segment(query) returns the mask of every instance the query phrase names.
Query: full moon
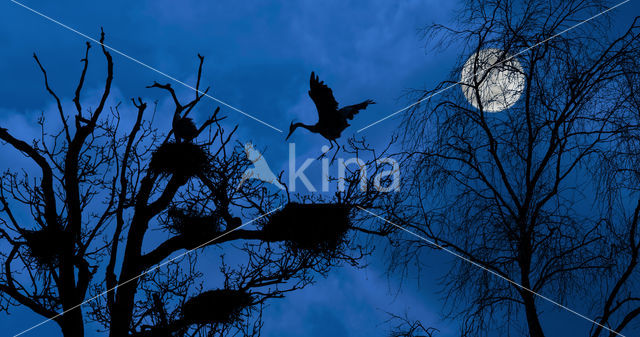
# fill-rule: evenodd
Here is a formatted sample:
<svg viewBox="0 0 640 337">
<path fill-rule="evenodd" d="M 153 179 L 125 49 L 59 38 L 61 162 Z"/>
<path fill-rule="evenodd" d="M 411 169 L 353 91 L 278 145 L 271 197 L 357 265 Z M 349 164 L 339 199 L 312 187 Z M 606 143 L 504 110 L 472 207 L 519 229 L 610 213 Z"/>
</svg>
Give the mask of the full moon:
<svg viewBox="0 0 640 337">
<path fill-rule="evenodd" d="M 492 48 L 482 50 L 472 55 L 464 64 L 461 74 L 461 84 L 463 93 L 465 97 L 474 107 L 478 109 L 482 106 L 483 110 L 489 112 L 499 112 L 509 108 L 517 102 L 523 92 L 525 84 L 525 76 L 522 68 L 518 60 L 505 53 L 499 49 Z"/>
</svg>

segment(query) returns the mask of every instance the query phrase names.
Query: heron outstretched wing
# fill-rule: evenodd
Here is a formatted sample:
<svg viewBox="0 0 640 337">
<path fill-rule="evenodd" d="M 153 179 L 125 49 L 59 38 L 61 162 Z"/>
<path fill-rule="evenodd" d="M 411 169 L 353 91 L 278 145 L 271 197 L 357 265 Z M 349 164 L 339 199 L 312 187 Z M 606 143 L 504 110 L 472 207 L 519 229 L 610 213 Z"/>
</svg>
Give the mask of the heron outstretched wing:
<svg viewBox="0 0 640 337">
<path fill-rule="evenodd" d="M 333 95 L 332 91 L 324 82 L 319 80 L 318 76 L 312 71 L 310 79 L 310 89 L 308 93 L 311 98 L 314 102 L 318 111 L 319 119 L 323 119 L 323 114 L 330 112 L 335 112 L 338 108 L 338 103 L 335 99 Z"/>
<path fill-rule="evenodd" d="M 338 112 L 344 119 L 347 119 L 352 120 L 354 117 L 354 115 L 358 114 L 360 110 L 362 110 L 366 109 L 368 105 L 376 103 L 372 100 L 367 100 L 363 102 L 358 104 L 357 104 L 346 106 L 340 109 Z"/>
</svg>

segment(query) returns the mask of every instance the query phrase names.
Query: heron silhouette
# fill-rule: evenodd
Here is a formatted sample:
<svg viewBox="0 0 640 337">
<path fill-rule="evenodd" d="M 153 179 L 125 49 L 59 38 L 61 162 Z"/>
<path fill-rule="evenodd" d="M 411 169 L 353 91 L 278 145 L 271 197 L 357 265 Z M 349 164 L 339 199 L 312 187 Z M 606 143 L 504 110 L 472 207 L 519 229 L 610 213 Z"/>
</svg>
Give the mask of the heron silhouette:
<svg viewBox="0 0 640 337">
<path fill-rule="evenodd" d="M 195 124 L 191 118 L 185 116 L 181 116 L 179 112 L 174 113 L 172 122 L 172 126 L 173 132 L 177 142 L 191 142 L 210 125 L 217 121 L 221 120 L 224 118 L 217 119 L 217 115 L 220 109 L 218 106 L 214 112 L 213 116 L 206 121 L 200 128 L 197 128 Z"/>
<path fill-rule="evenodd" d="M 176 106 L 172 120 L 172 131 L 177 143 L 185 142 L 190 143 L 209 126 L 224 119 L 226 117 L 216 118 L 220 110 L 220 106 L 216 108 L 212 116 L 199 128 L 197 128 L 192 118 L 186 116 L 200 99 L 209 90 L 208 87 L 201 96 L 195 95 L 197 96 L 195 100 L 185 105 L 180 104 L 174 90 L 170 84 L 162 84 L 155 82 L 146 88 L 160 88 L 169 91 L 173 99 Z M 185 111 L 184 114 L 181 112 Z"/>
<path fill-rule="evenodd" d="M 172 122 L 172 126 L 174 133 L 175 137 L 179 140 L 183 140 L 189 142 L 193 140 L 198 134 L 198 130 L 195 124 L 191 118 L 187 117 L 182 117 L 178 114 L 174 114 L 174 117 Z"/>
<path fill-rule="evenodd" d="M 342 132 L 350 125 L 346 120 L 352 120 L 359 111 L 366 109 L 369 104 L 375 104 L 375 102 L 369 99 L 357 104 L 346 106 L 339 108 L 339 104 L 334 97 L 331 89 L 324 82 L 319 80 L 318 76 L 312 71 L 310 78 L 310 89 L 308 93 L 310 97 L 315 103 L 318 114 L 318 122 L 313 125 L 309 125 L 301 123 L 291 123 L 289 132 L 286 141 L 298 127 L 302 127 L 313 133 L 317 133 L 329 140 L 331 145 L 329 150 L 333 149 L 334 143 L 338 148 L 336 155 L 340 147 L 336 140 L 340 137 Z M 325 155 L 323 153 L 319 158 Z"/>
</svg>

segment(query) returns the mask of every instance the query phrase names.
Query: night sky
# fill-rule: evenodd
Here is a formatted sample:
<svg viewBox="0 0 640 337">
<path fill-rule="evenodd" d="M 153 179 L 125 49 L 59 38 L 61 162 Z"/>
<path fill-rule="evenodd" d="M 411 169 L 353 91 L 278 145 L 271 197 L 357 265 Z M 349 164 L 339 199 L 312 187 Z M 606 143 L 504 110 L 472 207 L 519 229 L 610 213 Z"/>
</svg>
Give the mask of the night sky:
<svg viewBox="0 0 640 337">
<path fill-rule="evenodd" d="M 105 1 L 98 3 L 76 1 L 23 1 L 26 5 L 96 39 L 104 26 L 107 44 L 190 85 L 194 84 L 199 53 L 205 56 L 202 87 L 211 86 L 210 94 L 284 131 L 280 133 L 226 108 L 222 109 L 230 126 L 238 124 L 238 141 L 252 141 L 264 154 L 274 171 L 286 170 L 287 144 L 284 140 L 291 120 L 309 123 L 315 122 L 315 108 L 307 94 L 310 71 L 315 71 L 333 90 L 340 104 L 352 104 L 370 98 L 378 102 L 356 117 L 345 136 L 411 103 L 407 93 L 412 89 L 430 89 L 446 77 L 460 56 L 454 44 L 449 49 L 432 51 L 422 38 L 421 29 L 432 23 L 452 24 L 457 1 L 391 0 L 351 1 L 264 1 L 243 3 L 236 1 Z M 368 267 L 360 270 L 345 266 L 336 269 L 325 279 L 284 299 L 272 300 L 266 309 L 263 336 L 383 336 L 388 333 L 387 312 L 408 316 L 440 329 L 438 336 L 457 336 L 457 322 L 442 320 L 438 278 L 451 258 L 439 253 L 424 254 L 433 268 L 400 284 L 396 277 L 385 275 L 386 252 L 381 241 L 376 253 L 368 259 Z M 54 103 L 44 88 L 41 74 L 31 56 L 34 51 L 48 70 L 50 83 L 61 97 L 64 106 L 71 112 L 73 94 L 81 68 L 85 39 L 9 1 L 0 3 L 0 68 L 1 80 L 0 123 L 28 142 L 40 133 L 36 120 L 40 114 L 56 119 Z M 155 80 L 163 84 L 171 80 L 113 52 L 115 70 L 110 105 L 122 101 L 122 111 L 134 112 L 128 98 L 140 96 L 148 102 L 159 100 L 158 119 L 170 121 L 170 103 L 163 91 L 144 88 Z M 563 336 L 589 330 L 590 323 L 541 301 L 545 324 L 555 326 L 550 336 Z M 95 96 L 104 86 L 104 59 L 95 42 L 92 49 L 84 98 L 86 106 L 95 105 Z M 11 315 L 0 314 L 1 336 L 10 336 L 42 321 L 41 317 L 21 308 L 13 308 Z M 297 143 L 298 156 L 315 158 L 325 141 L 300 129 L 290 140 Z M 375 144 L 387 143 L 399 119 L 394 118 L 359 134 Z M 640 14 L 640 2 L 633 1 L 606 16 L 618 25 L 627 26 L 632 15 Z M 2 169 L 25 162 L 19 155 L 2 147 Z M 24 336 L 61 336 L 56 325 L 50 322 Z M 194 119 L 200 122 L 219 104 L 205 98 Z M 180 94 L 194 95 L 191 90 L 172 82 Z M 87 336 L 100 336 L 89 324 Z"/>
</svg>

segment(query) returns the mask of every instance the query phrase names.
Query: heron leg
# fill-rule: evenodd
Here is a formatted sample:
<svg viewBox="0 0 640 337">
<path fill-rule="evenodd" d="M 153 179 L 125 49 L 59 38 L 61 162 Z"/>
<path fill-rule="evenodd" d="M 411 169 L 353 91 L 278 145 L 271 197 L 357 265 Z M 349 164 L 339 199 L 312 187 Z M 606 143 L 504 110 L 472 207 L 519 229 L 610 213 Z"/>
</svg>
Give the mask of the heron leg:
<svg viewBox="0 0 640 337">
<path fill-rule="evenodd" d="M 335 160 L 335 158 L 339 151 L 341 146 L 336 142 L 338 141 L 333 140 L 332 142 L 335 142 L 336 146 L 336 150 L 330 162 L 331 166 Z M 333 147 L 333 143 L 330 149 L 329 150 Z"/>
<path fill-rule="evenodd" d="M 325 157 L 327 153 L 329 153 L 333 147 L 334 145 L 332 140 L 330 140 L 330 145 L 329 149 L 325 152 L 324 152 L 315 160 L 319 160 Z"/>
</svg>

